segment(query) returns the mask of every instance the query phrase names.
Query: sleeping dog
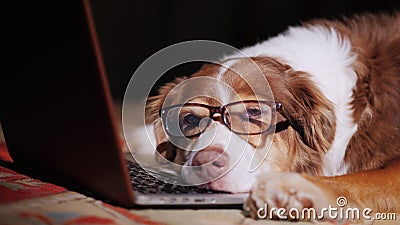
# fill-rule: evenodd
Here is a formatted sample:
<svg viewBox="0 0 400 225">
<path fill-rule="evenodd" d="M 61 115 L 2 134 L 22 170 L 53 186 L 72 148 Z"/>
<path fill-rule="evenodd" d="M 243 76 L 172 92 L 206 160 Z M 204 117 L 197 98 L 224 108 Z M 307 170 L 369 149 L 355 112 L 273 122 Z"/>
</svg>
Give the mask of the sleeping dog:
<svg viewBox="0 0 400 225">
<path fill-rule="evenodd" d="M 266 204 L 271 207 L 304 209 L 312 207 L 318 210 L 330 204 L 334 206 L 339 196 L 345 196 L 348 202 L 347 206 L 368 207 L 377 212 L 400 212 L 400 19 L 400 13 L 389 16 L 366 14 L 338 21 L 316 20 L 294 27 L 275 37 L 242 50 L 249 58 L 244 58 L 237 54 L 226 56 L 218 63 L 206 64 L 197 72 L 190 76 L 178 79 L 161 87 L 158 96 L 149 97 L 146 112 L 147 121 L 153 125 L 158 154 L 162 158 L 182 165 L 182 176 L 190 183 L 202 183 L 206 188 L 231 192 L 250 192 L 245 207 L 253 217 L 257 217 L 257 211 Z M 264 83 L 257 75 L 260 71 L 269 86 L 267 93 L 262 92 Z M 258 162 L 256 167 L 248 168 L 251 160 Z M 198 79 L 193 86 L 184 81 Z M 166 97 L 170 97 L 169 103 L 165 105 Z M 183 96 L 196 96 L 189 99 Z M 209 132 L 212 138 L 206 138 Z"/>
</svg>

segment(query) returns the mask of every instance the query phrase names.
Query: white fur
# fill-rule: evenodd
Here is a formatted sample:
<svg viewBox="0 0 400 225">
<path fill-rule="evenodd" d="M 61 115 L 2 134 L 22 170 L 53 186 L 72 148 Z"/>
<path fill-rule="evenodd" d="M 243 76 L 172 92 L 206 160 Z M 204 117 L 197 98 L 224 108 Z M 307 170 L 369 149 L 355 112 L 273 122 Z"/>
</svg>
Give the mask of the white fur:
<svg viewBox="0 0 400 225">
<path fill-rule="evenodd" d="M 250 56 L 260 56 L 264 55 L 273 57 L 282 60 L 296 70 L 307 72 L 313 76 L 311 78 L 320 89 L 327 99 L 334 103 L 336 116 L 336 132 L 332 147 L 325 156 L 324 165 L 328 165 L 324 169 L 324 175 L 338 175 L 346 173 L 347 167 L 343 163 L 346 148 L 350 139 L 357 130 L 357 125 L 353 123 L 352 113 L 350 106 L 352 99 L 352 92 L 355 87 L 357 78 L 355 73 L 352 68 L 352 64 L 356 57 L 351 51 L 351 45 L 348 39 L 342 37 L 333 29 L 328 29 L 318 26 L 309 28 L 299 27 L 292 27 L 287 32 L 251 47 L 246 48 L 241 51 Z M 239 55 L 233 55 L 228 57 L 236 57 Z"/>
<path fill-rule="evenodd" d="M 217 85 L 217 91 L 218 97 L 220 100 L 223 105 L 230 103 L 230 101 L 233 93 L 234 95 L 232 88 L 228 85 Z M 224 75 L 229 68 L 238 61 L 236 59 L 232 59 L 222 63 L 219 71 L 218 72 L 217 80 L 222 80 Z"/>
</svg>

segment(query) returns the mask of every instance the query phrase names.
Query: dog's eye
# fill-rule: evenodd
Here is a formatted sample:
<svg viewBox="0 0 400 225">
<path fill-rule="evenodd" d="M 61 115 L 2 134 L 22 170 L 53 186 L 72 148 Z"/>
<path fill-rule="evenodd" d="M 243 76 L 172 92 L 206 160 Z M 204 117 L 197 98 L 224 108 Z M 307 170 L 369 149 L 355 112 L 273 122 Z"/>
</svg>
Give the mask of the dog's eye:
<svg viewBox="0 0 400 225">
<path fill-rule="evenodd" d="M 188 114 L 184 116 L 183 120 L 183 124 L 186 126 L 194 127 L 199 125 L 200 119 L 200 118 L 192 114 Z"/>
<path fill-rule="evenodd" d="M 258 108 L 250 108 L 246 110 L 246 115 L 250 118 L 261 116 L 263 114 L 262 111 Z"/>
</svg>

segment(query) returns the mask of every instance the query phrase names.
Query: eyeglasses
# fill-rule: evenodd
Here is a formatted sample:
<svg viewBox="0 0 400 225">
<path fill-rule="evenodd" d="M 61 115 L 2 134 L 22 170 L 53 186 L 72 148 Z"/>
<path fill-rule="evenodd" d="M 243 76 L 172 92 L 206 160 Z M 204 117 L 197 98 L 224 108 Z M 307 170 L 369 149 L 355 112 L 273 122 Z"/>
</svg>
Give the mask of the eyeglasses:
<svg viewBox="0 0 400 225">
<path fill-rule="evenodd" d="M 176 136 L 194 137 L 199 135 L 207 129 L 213 121 L 220 119 L 226 127 L 228 127 L 233 133 L 244 135 L 255 135 L 271 131 L 274 126 L 275 115 L 276 111 L 281 109 L 282 107 L 281 103 L 253 100 L 246 100 L 219 106 L 210 106 L 205 104 L 193 103 L 180 104 L 162 108 L 159 112 L 163 122 L 164 129 L 169 135 Z"/>
</svg>

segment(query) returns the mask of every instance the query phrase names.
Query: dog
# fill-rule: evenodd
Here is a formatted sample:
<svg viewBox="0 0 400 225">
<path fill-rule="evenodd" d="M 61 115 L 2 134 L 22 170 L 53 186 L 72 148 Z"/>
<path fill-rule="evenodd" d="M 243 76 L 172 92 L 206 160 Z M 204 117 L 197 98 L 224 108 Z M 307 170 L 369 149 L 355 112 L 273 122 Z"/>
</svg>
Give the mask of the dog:
<svg viewBox="0 0 400 225">
<path fill-rule="evenodd" d="M 250 47 L 242 49 L 247 58 L 235 53 L 222 58 L 219 63 L 206 64 L 197 72 L 187 77 L 179 78 L 160 87 L 158 96 L 149 97 L 146 108 L 146 121 L 154 132 L 158 161 L 171 162 L 182 165 L 182 176 L 190 183 L 201 183 L 205 188 L 236 193 L 250 192 L 244 207 L 253 218 L 258 218 L 257 213 L 266 203 L 270 207 L 303 209 L 312 207 L 318 210 L 329 205 L 336 206 L 338 196 L 346 196 L 347 207 L 369 207 L 375 212 L 400 212 L 400 73 L 400 12 L 392 15 L 378 14 L 364 14 L 338 20 L 313 20 L 296 27 L 290 27 L 286 32 Z M 181 138 L 173 132 L 176 127 L 181 133 Z M 252 168 L 248 168 L 251 161 L 255 162 Z M 266 79 L 268 88 L 261 79 Z"/>
</svg>

